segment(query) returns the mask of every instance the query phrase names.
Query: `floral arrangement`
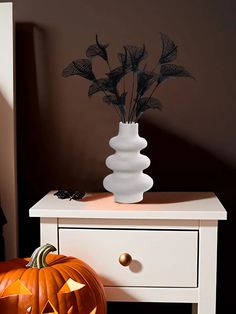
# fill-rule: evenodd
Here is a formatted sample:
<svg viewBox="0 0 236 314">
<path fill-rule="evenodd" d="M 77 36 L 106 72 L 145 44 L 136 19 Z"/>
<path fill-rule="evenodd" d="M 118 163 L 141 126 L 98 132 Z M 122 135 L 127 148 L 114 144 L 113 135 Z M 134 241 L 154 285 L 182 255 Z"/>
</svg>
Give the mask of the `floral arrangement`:
<svg viewBox="0 0 236 314">
<path fill-rule="evenodd" d="M 144 112 L 148 109 L 162 109 L 161 102 L 153 96 L 160 84 L 173 77 L 192 77 L 190 73 L 181 66 L 170 63 L 177 58 L 177 45 L 166 35 L 161 32 L 162 49 L 162 53 L 156 64 L 152 70 L 147 70 L 147 63 L 144 63 L 148 55 L 144 43 L 141 47 L 129 45 L 123 47 L 124 51 L 117 54 L 120 65 L 111 70 L 107 49 L 109 45 L 100 43 L 96 34 L 96 43 L 89 46 L 86 52 L 87 59 L 78 59 L 70 63 L 63 71 L 62 75 L 65 77 L 76 75 L 80 76 L 92 82 L 88 90 L 88 96 L 90 97 L 96 93 L 101 91 L 104 95 L 103 100 L 107 105 L 112 105 L 118 114 L 121 122 L 126 123 L 133 123 L 137 122 Z M 92 59 L 97 56 L 103 59 L 106 63 L 109 71 L 104 78 L 97 78 L 93 72 Z M 127 78 L 132 80 L 129 96 L 128 98 Z M 141 69 L 142 62 L 144 64 Z"/>
</svg>

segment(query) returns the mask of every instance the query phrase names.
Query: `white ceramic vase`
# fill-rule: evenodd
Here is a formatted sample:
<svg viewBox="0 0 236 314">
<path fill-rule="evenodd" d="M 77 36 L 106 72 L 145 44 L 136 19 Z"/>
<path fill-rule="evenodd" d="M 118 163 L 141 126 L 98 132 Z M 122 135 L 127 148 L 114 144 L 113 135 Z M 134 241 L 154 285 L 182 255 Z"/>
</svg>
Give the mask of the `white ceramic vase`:
<svg viewBox="0 0 236 314">
<path fill-rule="evenodd" d="M 118 135 L 110 139 L 109 143 L 116 153 L 110 156 L 106 160 L 106 164 L 109 169 L 113 170 L 113 173 L 105 177 L 103 181 L 103 185 L 105 189 L 114 194 L 115 201 L 121 203 L 133 203 L 140 202 L 143 198 L 143 193 L 151 188 L 153 184 L 153 179 L 142 171 L 150 166 L 150 159 L 146 156 L 142 155 L 140 151 L 147 146 L 147 141 L 138 135 L 138 123 L 124 123 L 120 122 Z"/>
</svg>

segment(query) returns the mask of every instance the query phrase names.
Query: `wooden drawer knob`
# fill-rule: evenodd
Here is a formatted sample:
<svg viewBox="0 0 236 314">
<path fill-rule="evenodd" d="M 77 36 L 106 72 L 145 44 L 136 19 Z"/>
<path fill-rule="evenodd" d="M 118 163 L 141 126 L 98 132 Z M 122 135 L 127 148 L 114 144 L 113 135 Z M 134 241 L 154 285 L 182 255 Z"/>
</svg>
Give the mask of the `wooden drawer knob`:
<svg viewBox="0 0 236 314">
<path fill-rule="evenodd" d="M 120 255 L 119 258 L 119 262 L 122 266 L 126 266 L 125 267 L 130 265 L 132 261 L 132 259 L 131 255 L 127 253 L 124 253 Z"/>
</svg>

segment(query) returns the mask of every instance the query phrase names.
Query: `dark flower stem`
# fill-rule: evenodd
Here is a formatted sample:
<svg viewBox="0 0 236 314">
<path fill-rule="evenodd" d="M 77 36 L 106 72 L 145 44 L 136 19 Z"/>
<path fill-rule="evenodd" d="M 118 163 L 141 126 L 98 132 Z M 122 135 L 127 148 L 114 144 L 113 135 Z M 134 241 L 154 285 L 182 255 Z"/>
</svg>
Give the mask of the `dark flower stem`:
<svg viewBox="0 0 236 314">
<path fill-rule="evenodd" d="M 112 105 L 117 113 L 118 113 L 120 120 L 123 121 L 123 116 L 120 110 L 118 110 L 116 105 Z M 106 93 L 106 95 L 107 95 L 107 94 Z"/>
<path fill-rule="evenodd" d="M 129 123 L 133 122 L 131 120 L 131 115 L 132 103 L 133 99 L 134 87 L 134 73 L 133 71 L 133 76 L 132 87 L 130 101 L 129 109 L 128 118 L 128 123 Z"/>
<path fill-rule="evenodd" d="M 122 120 L 122 116 L 120 112 L 116 107 L 117 106 L 111 106 L 114 107 L 115 110 L 121 120 Z M 104 95 L 108 97 L 108 95 L 104 89 L 102 87 L 102 93 L 103 91 Z M 96 84 L 97 83 L 97 79 L 95 79 Z"/>
<path fill-rule="evenodd" d="M 147 104 L 151 98 L 155 91 L 159 85 L 158 82 L 153 89 L 145 104 Z M 138 118 L 137 116 L 134 122 L 138 122 L 137 121 L 140 116 Z"/>
<path fill-rule="evenodd" d="M 121 111 L 117 109 L 116 105 L 113 105 L 114 108 L 117 113 L 118 113 L 119 117 L 121 120 L 121 121 L 125 120 L 123 118 L 123 115 Z M 108 66 L 109 71 L 111 71 L 111 67 L 108 59 L 107 58 L 106 62 Z M 115 94 L 117 98 L 117 101 L 119 101 L 119 97 L 117 89 Z M 102 90 L 105 95 L 105 96 L 109 96 L 108 95 L 104 89 L 102 89 Z"/>
<path fill-rule="evenodd" d="M 117 112 L 121 121 L 123 121 L 123 116 L 121 112 L 119 112 L 121 111 L 117 109 L 116 105 L 113 105 L 113 107 L 114 107 L 116 112 Z"/>
<path fill-rule="evenodd" d="M 140 93 L 138 96 L 137 94 L 137 96 L 134 103 L 131 113 L 131 122 L 137 122 L 135 118 L 135 115 L 138 102 L 141 97 Z"/>
<path fill-rule="evenodd" d="M 120 110 L 119 110 L 121 119 L 121 122 L 125 123 L 125 113 L 123 114 L 124 113 Z M 120 98 L 119 93 L 116 87 L 115 94 L 115 95 L 117 99 L 117 103 L 119 104 L 119 100 Z M 115 107 L 117 106 L 115 105 L 114 105 Z M 118 108 L 120 109 L 120 107 Z"/>
<path fill-rule="evenodd" d="M 116 106 L 117 105 L 113 105 L 113 106 L 118 114 L 122 122 L 125 122 L 125 118 L 124 118 L 122 113 L 120 109 L 119 111 Z M 108 66 L 109 71 L 111 72 L 111 67 L 108 59 L 107 58 L 106 62 Z M 118 104 L 119 102 L 119 95 L 117 90 L 117 88 L 115 94 L 116 96 Z M 104 93 L 107 97 L 107 92 L 106 94 L 105 90 L 103 90 Z"/>
<path fill-rule="evenodd" d="M 109 70 L 110 71 L 111 71 L 111 67 L 108 59 L 107 62 L 106 60 Z"/>
<path fill-rule="evenodd" d="M 135 121 L 136 123 L 137 119 L 136 120 L 136 122 L 135 119 L 134 118 L 137 105 L 139 100 L 142 96 L 142 90 L 141 93 L 137 94 L 137 98 L 136 96 L 135 100 L 131 113 L 131 122 L 134 122 Z M 144 72 L 146 68 L 147 64 L 145 64 L 142 71 Z"/>
<path fill-rule="evenodd" d="M 146 103 L 148 103 L 155 91 L 159 85 L 158 82 L 153 89 Z"/>
<path fill-rule="evenodd" d="M 125 94 L 125 75 L 123 75 L 123 94 Z M 126 98 L 125 99 L 126 101 Z"/>
</svg>

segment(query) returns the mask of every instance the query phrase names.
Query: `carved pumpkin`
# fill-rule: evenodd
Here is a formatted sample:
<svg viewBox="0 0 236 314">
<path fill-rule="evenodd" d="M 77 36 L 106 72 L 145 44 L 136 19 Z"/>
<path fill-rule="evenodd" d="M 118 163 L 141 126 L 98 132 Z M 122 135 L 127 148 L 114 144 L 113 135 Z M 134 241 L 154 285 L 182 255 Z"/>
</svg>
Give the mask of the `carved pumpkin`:
<svg viewBox="0 0 236 314">
<path fill-rule="evenodd" d="M 102 314 L 106 314 L 106 305 L 103 287 L 94 271 L 86 264 L 77 258 L 60 255 L 50 254 L 48 253 L 56 250 L 52 245 L 47 244 L 34 251 L 31 259 L 16 259 L 9 261 L 0 263 L 0 313 L 5 314 Z"/>
</svg>

